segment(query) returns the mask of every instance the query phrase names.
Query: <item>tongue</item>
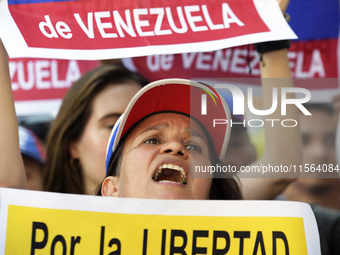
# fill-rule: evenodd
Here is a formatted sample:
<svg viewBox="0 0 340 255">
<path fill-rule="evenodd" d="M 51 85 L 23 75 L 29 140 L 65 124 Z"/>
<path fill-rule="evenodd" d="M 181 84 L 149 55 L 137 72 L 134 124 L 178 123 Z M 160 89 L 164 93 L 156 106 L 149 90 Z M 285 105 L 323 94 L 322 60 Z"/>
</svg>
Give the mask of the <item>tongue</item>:
<svg viewBox="0 0 340 255">
<path fill-rule="evenodd" d="M 160 172 L 157 178 L 157 181 L 165 181 L 163 180 L 174 182 L 180 182 L 180 172 L 175 170 L 167 169 L 163 169 L 161 173 Z"/>
</svg>

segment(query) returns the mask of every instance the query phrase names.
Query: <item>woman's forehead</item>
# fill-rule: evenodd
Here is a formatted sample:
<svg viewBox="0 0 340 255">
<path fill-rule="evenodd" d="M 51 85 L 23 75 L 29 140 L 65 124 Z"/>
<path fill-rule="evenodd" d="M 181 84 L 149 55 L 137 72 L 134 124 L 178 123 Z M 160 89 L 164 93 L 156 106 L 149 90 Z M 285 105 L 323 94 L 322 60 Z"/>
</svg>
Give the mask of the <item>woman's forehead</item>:
<svg viewBox="0 0 340 255">
<path fill-rule="evenodd" d="M 139 133 L 143 133 L 152 130 L 163 130 L 171 128 L 174 126 L 180 127 L 184 132 L 186 132 L 192 136 L 198 136 L 202 138 L 202 139 L 206 141 L 208 140 L 203 130 L 198 122 L 191 118 L 185 115 L 177 113 L 159 113 L 148 117 L 136 126 L 133 131 Z"/>
</svg>

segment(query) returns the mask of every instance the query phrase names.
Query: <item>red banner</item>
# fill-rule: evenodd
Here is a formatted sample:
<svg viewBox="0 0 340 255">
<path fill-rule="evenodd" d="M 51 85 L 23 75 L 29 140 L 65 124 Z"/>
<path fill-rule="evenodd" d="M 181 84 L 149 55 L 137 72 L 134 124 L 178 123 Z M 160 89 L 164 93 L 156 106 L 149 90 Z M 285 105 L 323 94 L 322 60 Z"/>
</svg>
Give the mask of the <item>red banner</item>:
<svg viewBox="0 0 340 255">
<path fill-rule="evenodd" d="M 209 52 L 203 52 L 176 54 L 156 55 L 129 59 L 135 68 L 150 80 L 155 80 L 174 77 L 179 78 L 232 78 L 259 77 L 260 73 L 259 66 L 259 56 L 253 47 L 242 46 Z M 337 38 L 304 42 L 292 42 L 288 55 L 292 72 L 295 78 L 334 78 L 338 77 L 338 70 L 337 55 L 333 52 L 337 52 L 338 42 Z M 129 61 L 124 60 L 127 66 Z"/>
<path fill-rule="evenodd" d="M 0 2 L 0 29 L 2 38 L 10 56 L 20 56 L 77 59 L 102 59 L 198 51 L 207 51 L 262 41 L 297 38 L 287 24 L 276 1 L 252 0 L 209 0 L 137 1 L 133 0 L 121 1 L 71 0 L 52 1 L 48 0 L 34 0 L 29 2 L 22 0 L 9 0 Z M 11 42 L 16 41 L 16 48 Z"/>
<path fill-rule="evenodd" d="M 98 61 L 86 61 L 66 60 L 44 59 L 37 59 L 20 58 L 16 59 L 11 59 L 9 63 L 12 83 L 12 87 L 15 101 L 26 101 L 41 100 L 62 99 L 68 89 L 72 84 L 74 82 L 79 79 L 81 75 L 98 65 Z"/>
<path fill-rule="evenodd" d="M 203 41 L 202 37 L 209 36 L 209 41 L 244 35 L 251 33 L 268 32 L 269 30 L 260 17 L 252 0 L 231 0 L 224 2 L 218 0 L 201 2 L 203 4 L 197 4 L 197 0 L 182 0 L 175 5 L 170 4 L 166 5 L 151 1 L 143 1 L 143 5 L 135 1 L 111 1 L 84 0 L 67 3 L 63 2 L 48 2 L 32 4 L 15 4 L 9 5 L 9 9 L 20 31 L 29 47 L 37 47 L 67 49 L 100 49 L 111 48 L 114 42 L 116 48 L 141 47 L 151 45 L 163 45 L 165 40 L 168 45 Z M 244 12 L 244 5 L 247 5 L 247 12 Z M 147 41 L 141 38 L 148 38 Z"/>
<path fill-rule="evenodd" d="M 178 54 L 156 55 L 122 60 L 125 64 L 131 61 L 135 68 L 151 81 L 166 78 L 246 78 L 259 76 L 259 58 L 257 52 L 251 47 L 242 46 L 211 52 L 202 52 Z M 46 110 L 41 108 L 41 100 L 61 100 L 72 83 L 88 70 L 98 66 L 98 61 L 86 61 L 47 59 L 14 58 L 10 60 L 10 69 L 14 96 L 16 103 L 20 102 L 24 103 L 28 101 L 36 102 L 30 109 L 25 105 L 17 107 L 18 113 L 39 112 Z M 292 73 L 297 79 L 296 86 L 318 91 L 322 89 L 339 89 L 338 79 L 323 81 L 319 79 L 309 79 L 305 81 L 299 78 L 336 78 L 338 72 L 337 55 L 333 53 L 337 51 L 337 39 L 327 39 L 304 42 L 293 42 L 288 54 Z"/>
</svg>

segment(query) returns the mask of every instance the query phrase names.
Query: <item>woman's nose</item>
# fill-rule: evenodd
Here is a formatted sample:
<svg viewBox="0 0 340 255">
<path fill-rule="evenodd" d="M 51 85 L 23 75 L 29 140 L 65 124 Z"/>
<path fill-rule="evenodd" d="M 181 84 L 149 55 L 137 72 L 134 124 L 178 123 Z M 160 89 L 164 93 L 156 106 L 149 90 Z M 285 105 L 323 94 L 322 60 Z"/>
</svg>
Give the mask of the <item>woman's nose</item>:
<svg viewBox="0 0 340 255">
<path fill-rule="evenodd" d="M 186 148 L 185 148 L 181 142 L 173 141 L 166 143 L 162 149 L 161 148 L 161 153 L 163 153 L 167 154 L 183 156 L 183 157 L 187 156 L 188 153 Z"/>
</svg>

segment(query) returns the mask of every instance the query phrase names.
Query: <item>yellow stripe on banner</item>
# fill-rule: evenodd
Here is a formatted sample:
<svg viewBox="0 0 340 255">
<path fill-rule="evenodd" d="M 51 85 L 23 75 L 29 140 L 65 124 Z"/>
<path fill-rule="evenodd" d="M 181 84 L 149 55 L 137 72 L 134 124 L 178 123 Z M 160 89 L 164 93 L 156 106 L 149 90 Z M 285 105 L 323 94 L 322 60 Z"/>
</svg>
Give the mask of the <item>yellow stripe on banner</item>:
<svg viewBox="0 0 340 255">
<path fill-rule="evenodd" d="M 82 254 L 115 255 L 121 254 L 130 255 L 215 254 L 254 254 L 281 255 L 292 254 L 307 255 L 307 251 L 303 219 L 296 217 L 226 217 L 204 216 L 178 216 L 156 215 L 124 214 L 54 209 L 35 208 L 9 205 L 8 216 L 5 254 L 59 254 L 78 255 Z"/>
</svg>

